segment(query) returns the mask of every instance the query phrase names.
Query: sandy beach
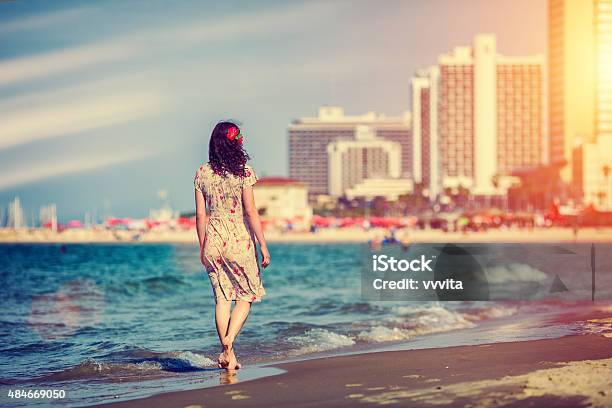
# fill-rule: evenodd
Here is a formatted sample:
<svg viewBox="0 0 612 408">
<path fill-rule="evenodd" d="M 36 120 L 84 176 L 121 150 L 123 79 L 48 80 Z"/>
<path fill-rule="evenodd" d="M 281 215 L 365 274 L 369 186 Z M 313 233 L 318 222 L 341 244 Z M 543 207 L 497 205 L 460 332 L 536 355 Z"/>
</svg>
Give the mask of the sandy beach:
<svg viewBox="0 0 612 408">
<path fill-rule="evenodd" d="M 403 351 L 392 351 L 323 358 L 273 365 L 286 371 L 282 374 L 234 384 L 203 389 L 166 393 L 142 399 L 103 405 L 116 408 L 149 407 L 279 407 L 312 407 L 407 406 L 412 407 L 435 406 L 460 407 L 612 407 L 612 333 L 606 332 L 567 336 L 561 338 Z M 612 329 L 612 314 L 609 310 L 581 315 L 571 314 L 558 317 L 564 321 L 581 321 Z M 221 380 L 231 384 L 232 378 L 220 372 Z"/>
<path fill-rule="evenodd" d="M 317 406 L 340 407 L 390 405 L 395 406 L 457 406 L 490 407 L 504 406 L 609 407 L 612 403 L 612 379 L 610 372 L 612 365 L 612 339 L 599 335 L 585 335 L 542 340 L 421 350 L 388 352 L 329 358 L 277 365 L 288 372 L 281 375 L 220 387 L 164 394 L 144 399 L 105 405 L 115 407 L 218 407 L 225 406 L 248 407 L 298 407 Z"/>
<path fill-rule="evenodd" d="M 196 230 L 166 230 L 139 232 L 135 231 L 96 229 L 71 229 L 56 233 L 45 229 L 14 229 L 0 229 L 0 243 L 109 243 L 116 242 L 139 243 L 197 243 Z M 467 233 L 453 232 L 446 233 L 440 230 L 408 230 L 408 236 L 412 242 L 530 242 L 535 243 L 558 242 L 612 242 L 612 227 L 604 228 L 584 228 L 575 236 L 571 228 L 493 229 L 482 232 L 471 232 Z M 383 237 L 387 232 L 383 229 L 374 229 L 366 230 L 355 228 L 340 228 L 338 229 L 321 229 L 315 233 L 305 232 L 280 232 L 272 230 L 266 231 L 266 238 L 271 242 L 320 243 L 341 242 L 366 242 L 376 237 Z"/>
</svg>

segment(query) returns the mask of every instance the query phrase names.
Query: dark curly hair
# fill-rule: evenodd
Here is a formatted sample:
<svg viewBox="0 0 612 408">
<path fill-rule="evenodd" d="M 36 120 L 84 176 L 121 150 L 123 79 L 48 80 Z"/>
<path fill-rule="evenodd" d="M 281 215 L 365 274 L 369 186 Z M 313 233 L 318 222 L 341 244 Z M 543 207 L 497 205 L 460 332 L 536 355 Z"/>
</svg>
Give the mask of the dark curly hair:
<svg viewBox="0 0 612 408">
<path fill-rule="evenodd" d="M 240 129 L 236 123 L 228 121 L 221 121 L 216 125 L 211 134 L 209 145 L 209 164 L 214 172 L 225 176 L 229 173 L 238 176 L 246 177 L 245 166 L 250 157 L 241 144 L 238 139 L 230 140 L 227 136 L 228 130 L 233 127 Z"/>
</svg>

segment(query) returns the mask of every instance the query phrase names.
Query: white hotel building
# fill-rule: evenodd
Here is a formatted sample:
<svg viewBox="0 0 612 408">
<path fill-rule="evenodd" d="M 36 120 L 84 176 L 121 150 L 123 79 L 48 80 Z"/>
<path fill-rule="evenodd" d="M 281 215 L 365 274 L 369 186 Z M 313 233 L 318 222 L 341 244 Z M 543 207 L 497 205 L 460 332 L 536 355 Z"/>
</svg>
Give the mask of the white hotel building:
<svg viewBox="0 0 612 408">
<path fill-rule="evenodd" d="M 544 57 L 540 55 L 525 57 L 508 57 L 497 54 L 496 37 L 490 34 L 481 34 L 476 36 L 472 47 L 456 47 L 451 53 L 440 55 L 437 65 L 421 71 L 412 80 L 413 130 L 413 152 L 421 152 L 420 157 L 414 164 L 421 169 L 415 171 L 415 182 L 424 182 L 433 200 L 443 188 L 463 186 L 468 188 L 476 195 L 494 195 L 503 194 L 503 185 L 514 170 L 536 166 L 546 162 L 544 117 Z"/>
<path fill-rule="evenodd" d="M 385 180 L 384 185 L 390 188 L 377 188 L 376 194 L 389 190 L 394 195 L 399 191 L 408 192 L 412 190 L 411 174 L 413 170 L 413 158 L 411 134 L 410 112 L 394 117 L 372 112 L 353 116 L 345 115 L 343 108 L 335 106 L 324 106 L 319 108 L 318 117 L 305 117 L 294 120 L 288 129 L 289 139 L 289 169 L 290 177 L 305 183 L 313 195 L 326 194 L 337 196 L 347 193 L 350 188 L 353 193 L 375 194 L 373 184 L 367 180 Z"/>
<path fill-rule="evenodd" d="M 327 145 L 328 161 L 328 191 L 330 196 L 340 196 L 346 193 L 349 199 L 359 196 L 371 198 L 377 195 L 387 196 L 392 195 L 391 199 L 397 199 L 396 189 L 390 186 L 390 182 L 393 186 L 400 185 L 399 194 L 405 194 L 412 190 L 411 180 L 401 178 L 402 168 L 401 156 L 402 148 L 400 143 L 389 140 L 381 139 L 377 137 L 372 127 L 365 125 L 360 125 L 355 129 L 355 140 L 334 140 Z M 387 188 L 378 188 L 382 183 Z M 377 180 L 373 184 L 372 180 Z"/>
</svg>

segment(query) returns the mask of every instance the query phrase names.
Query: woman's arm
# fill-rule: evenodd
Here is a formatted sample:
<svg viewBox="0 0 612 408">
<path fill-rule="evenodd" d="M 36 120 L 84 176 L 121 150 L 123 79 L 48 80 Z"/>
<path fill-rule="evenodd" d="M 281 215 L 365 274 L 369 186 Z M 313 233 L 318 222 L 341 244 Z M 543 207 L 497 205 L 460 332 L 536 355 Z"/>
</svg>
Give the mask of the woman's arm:
<svg viewBox="0 0 612 408">
<path fill-rule="evenodd" d="M 255 235 L 259 243 L 261 255 L 261 264 L 264 268 L 268 266 L 270 262 L 270 257 L 261 222 L 255 203 L 254 198 L 253 190 L 251 186 L 245 186 L 243 189 L 243 203 L 244 211 L 247 217 L 249 224 Z"/>
<path fill-rule="evenodd" d="M 206 228 L 208 220 L 208 216 L 206 212 L 206 209 L 204 193 L 197 190 L 195 190 L 196 216 L 196 228 L 199 242 L 200 250 L 200 256 L 202 264 L 206 266 L 204 258 L 204 245 L 206 237 Z"/>
</svg>

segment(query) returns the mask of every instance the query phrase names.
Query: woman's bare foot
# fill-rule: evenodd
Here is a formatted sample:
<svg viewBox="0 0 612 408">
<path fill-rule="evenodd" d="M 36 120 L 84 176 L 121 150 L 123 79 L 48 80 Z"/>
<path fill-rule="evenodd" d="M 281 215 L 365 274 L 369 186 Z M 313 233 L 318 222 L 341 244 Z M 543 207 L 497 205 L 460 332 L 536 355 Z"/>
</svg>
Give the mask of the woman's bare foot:
<svg viewBox="0 0 612 408">
<path fill-rule="evenodd" d="M 221 352 L 218 358 L 218 367 L 221 368 L 226 368 L 229 363 L 225 355 L 225 352 Z"/>
<path fill-rule="evenodd" d="M 227 366 L 225 368 L 228 370 L 233 370 L 240 369 L 242 365 L 238 362 L 233 349 L 230 352 Z"/>
<path fill-rule="evenodd" d="M 233 346 L 234 336 L 229 335 L 224 338 L 222 342 L 224 349 L 223 355 L 224 359 L 228 364 L 223 367 L 229 370 L 237 369 L 241 369 L 241 364 L 237 360 L 235 354 L 233 350 Z"/>
</svg>

